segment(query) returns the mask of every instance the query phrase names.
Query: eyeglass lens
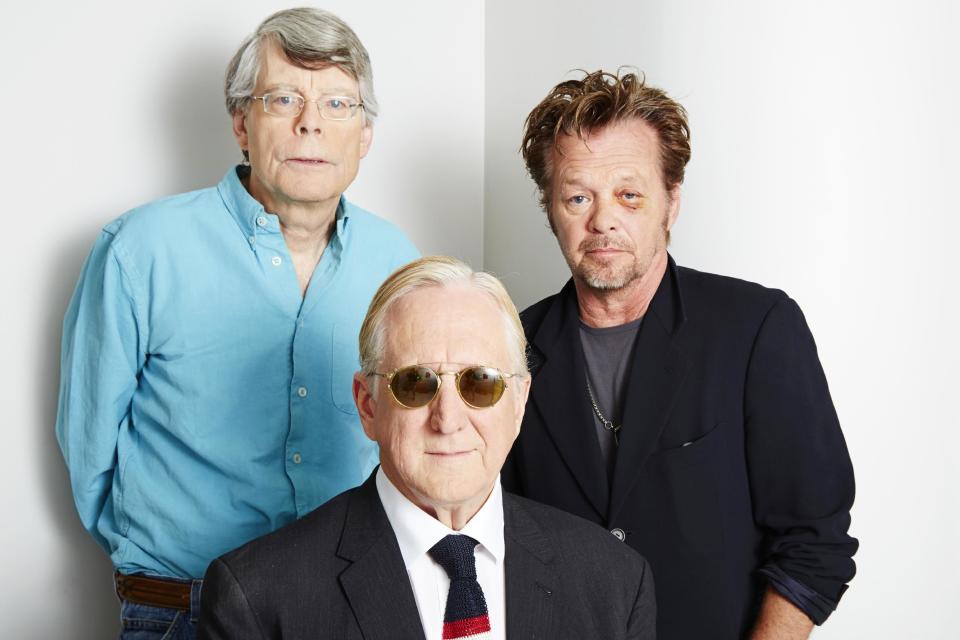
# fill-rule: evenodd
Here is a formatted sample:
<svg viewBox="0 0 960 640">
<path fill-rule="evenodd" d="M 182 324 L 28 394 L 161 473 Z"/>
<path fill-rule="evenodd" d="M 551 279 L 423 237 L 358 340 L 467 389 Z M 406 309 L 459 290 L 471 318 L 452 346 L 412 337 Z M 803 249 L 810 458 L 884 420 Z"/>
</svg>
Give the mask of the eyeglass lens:
<svg viewBox="0 0 960 640">
<path fill-rule="evenodd" d="M 280 92 L 272 92 L 262 96 L 265 111 L 272 114 L 285 117 L 297 117 L 303 110 L 306 102 L 304 97 L 296 93 Z M 327 96 L 311 102 L 316 102 L 323 117 L 329 120 L 345 120 L 350 119 L 359 105 L 353 102 L 349 98 L 333 96 Z"/>
<path fill-rule="evenodd" d="M 426 405 L 433 400 L 440 386 L 440 379 L 436 372 L 427 367 L 415 365 L 398 370 L 390 381 L 390 388 L 397 402 L 409 408 L 418 408 Z M 475 408 L 484 408 L 492 406 L 501 398 L 505 389 L 504 377 L 496 368 L 473 366 L 460 371 L 456 379 L 457 389 L 464 402 Z"/>
</svg>

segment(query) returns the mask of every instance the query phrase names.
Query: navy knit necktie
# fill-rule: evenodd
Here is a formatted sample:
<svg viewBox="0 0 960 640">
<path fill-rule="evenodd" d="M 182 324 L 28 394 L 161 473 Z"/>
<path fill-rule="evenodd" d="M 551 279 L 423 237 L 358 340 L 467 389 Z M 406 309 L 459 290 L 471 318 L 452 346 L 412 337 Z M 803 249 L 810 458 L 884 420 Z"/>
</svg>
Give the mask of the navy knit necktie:
<svg viewBox="0 0 960 640">
<path fill-rule="evenodd" d="M 450 583 L 444 616 L 442 639 L 472 638 L 477 640 L 489 637 L 490 627 L 487 606 L 481 587 L 477 580 L 474 551 L 478 542 L 469 536 L 461 535 L 447 535 L 428 551 L 429 555 L 442 566 L 450 579 Z"/>
</svg>

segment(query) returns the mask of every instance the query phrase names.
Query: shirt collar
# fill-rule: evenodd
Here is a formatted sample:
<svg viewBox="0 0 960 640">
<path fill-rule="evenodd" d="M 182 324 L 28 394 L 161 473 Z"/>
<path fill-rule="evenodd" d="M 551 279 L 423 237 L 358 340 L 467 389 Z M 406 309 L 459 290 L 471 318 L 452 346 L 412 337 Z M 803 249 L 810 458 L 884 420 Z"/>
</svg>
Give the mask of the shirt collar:
<svg viewBox="0 0 960 640">
<path fill-rule="evenodd" d="M 242 165 L 237 165 L 228 171 L 217 187 L 225 206 L 243 231 L 246 236 L 253 238 L 257 233 L 271 232 L 280 233 L 279 217 L 266 211 L 261 203 L 252 197 L 244 186 L 241 180 L 250 174 L 250 167 Z M 336 225 L 335 235 L 341 236 L 351 212 L 351 205 L 342 194 L 336 212 Z"/>
<path fill-rule="evenodd" d="M 405 565 L 408 568 L 427 554 L 428 550 L 446 535 L 455 534 L 467 535 L 478 541 L 481 547 L 491 554 L 498 564 L 502 563 L 505 555 L 502 491 L 498 474 L 490 497 L 461 531 L 452 530 L 409 501 L 392 483 L 380 467 L 376 475 L 376 486 L 385 511 L 396 536 Z"/>
</svg>

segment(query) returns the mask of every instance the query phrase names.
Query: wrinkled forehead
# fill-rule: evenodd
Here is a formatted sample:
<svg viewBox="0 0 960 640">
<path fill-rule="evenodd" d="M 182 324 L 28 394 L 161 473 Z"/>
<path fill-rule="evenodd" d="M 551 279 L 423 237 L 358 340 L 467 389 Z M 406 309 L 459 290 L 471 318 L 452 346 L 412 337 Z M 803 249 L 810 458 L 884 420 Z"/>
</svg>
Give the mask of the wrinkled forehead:
<svg viewBox="0 0 960 640">
<path fill-rule="evenodd" d="M 417 363 L 435 364 L 440 363 L 483 364 L 509 371 L 511 360 L 510 344 L 504 315 L 496 303 L 488 293 L 466 285 L 457 284 L 419 288 L 394 301 L 384 319 L 384 365 L 394 367 Z"/>
</svg>

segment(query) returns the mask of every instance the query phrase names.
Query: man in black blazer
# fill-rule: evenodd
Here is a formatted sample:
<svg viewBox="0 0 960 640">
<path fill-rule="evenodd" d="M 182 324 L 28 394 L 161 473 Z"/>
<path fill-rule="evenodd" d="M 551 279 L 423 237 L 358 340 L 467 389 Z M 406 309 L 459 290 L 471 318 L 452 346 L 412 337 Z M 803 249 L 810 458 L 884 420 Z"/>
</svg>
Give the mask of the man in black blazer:
<svg viewBox="0 0 960 640">
<path fill-rule="evenodd" d="M 499 281 L 450 258 L 419 259 L 390 276 L 374 297 L 360 333 L 361 372 L 354 377 L 354 395 L 365 434 L 379 444 L 381 466 L 362 486 L 345 492 L 297 522 L 214 560 L 204 577 L 199 638 L 316 638 L 387 640 L 450 638 L 651 639 L 655 637 L 653 581 L 646 560 L 596 525 L 555 509 L 501 491 L 498 473 L 520 427 L 529 388 L 523 331 L 515 309 Z"/>
<path fill-rule="evenodd" d="M 746 282 L 678 267 L 665 249 L 679 210 L 680 186 L 690 153 L 686 115 L 680 105 L 633 74 L 618 76 L 596 72 L 558 85 L 529 116 L 522 151 L 573 278 L 560 292 L 526 309 L 521 317 L 531 349 L 532 388 L 520 435 L 503 470 L 504 488 L 597 522 L 648 558 L 657 578 L 658 636 L 663 640 L 804 638 L 833 611 L 853 574 L 857 540 L 847 535 L 854 492 L 852 468 L 813 340 L 798 305 L 782 292 Z"/>
</svg>

